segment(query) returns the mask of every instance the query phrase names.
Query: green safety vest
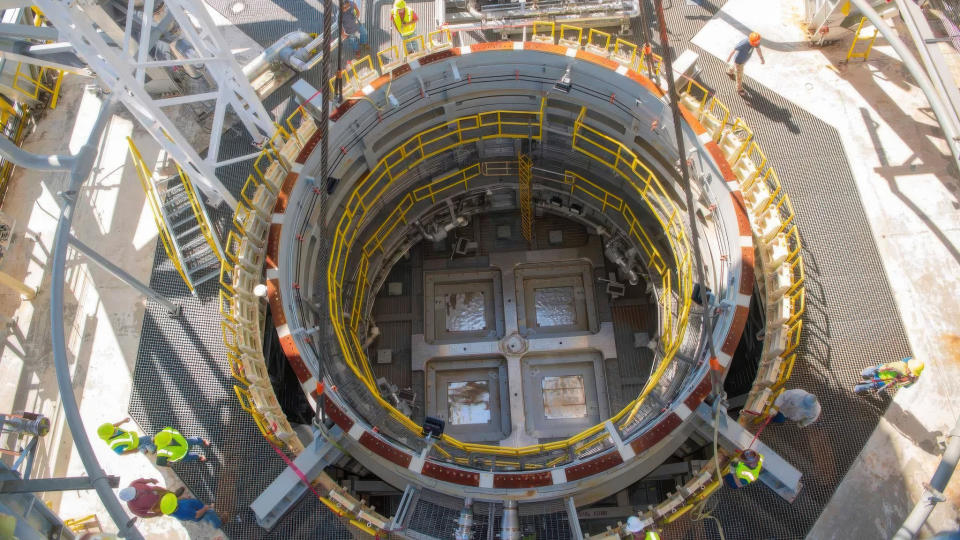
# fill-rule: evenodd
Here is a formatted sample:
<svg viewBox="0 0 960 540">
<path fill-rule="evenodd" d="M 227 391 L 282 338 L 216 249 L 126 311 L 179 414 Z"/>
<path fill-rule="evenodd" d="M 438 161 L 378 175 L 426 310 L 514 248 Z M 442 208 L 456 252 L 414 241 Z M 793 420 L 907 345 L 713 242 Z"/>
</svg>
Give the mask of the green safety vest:
<svg viewBox="0 0 960 540">
<path fill-rule="evenodd" d="M 653 531 L 647 531 L 645 534 L 645 540 L 660 540 L 660 537 L 658 533 Z"/>
<path fill-rule="evenodd" d="M 414 35 L 416 28 L 416 24 L 413 20 L 413 12 L 410 7 L 405 7 L 403 16 L 400 15 L 397 10 L 392 10 L 391 14 L 394 24 L 403 39 L 404 38 Z"/>
<path fill-rule="evenodd" d="M 748 467 L 743 462 L 738 460 L 734 473 L 736 478 L 744 481 L 748 484 L 753 482 L 759 478 L 759 475 L 762 468 L 763 460 L 761 455 L 755 468 Z"/>
<path fill-rule="evenodd" d="M 187 455 L 190 445 L 182 435 L 177 431 L 168 427 L 162 430 L 161 433 L 165 432 L 170 434 L 172 438 L 171 442 L 166 446 L 162 448 L 158 447 L 156 455 L 159 457 L 166 457 L 169 462 L 177 462 Z"/>
<path fill-rule="evenodd" d="M 107 440 L 111 450 L 115 450 L 121 446 L 126 446 L 124 450 L 137 449 L 139 445 L 139 436 L 134 432 L 122 430 L 118 430 L 120 433 Z"/>
</svg>

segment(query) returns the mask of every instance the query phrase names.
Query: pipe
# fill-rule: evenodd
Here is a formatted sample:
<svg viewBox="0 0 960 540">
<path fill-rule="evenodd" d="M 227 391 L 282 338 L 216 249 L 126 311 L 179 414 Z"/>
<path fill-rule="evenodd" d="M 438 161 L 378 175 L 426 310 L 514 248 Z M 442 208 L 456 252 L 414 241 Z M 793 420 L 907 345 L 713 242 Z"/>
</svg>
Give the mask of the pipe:
<svg viewBox="0 0 960 540">
<path fill-rule="evenodd" d="M 502 519 L 501 540 L 519 540 L 521 537 L 521 533 L 517 506 L 518 506 L 517 500 L 504 500 Z"/>
<path fill-rule="evenodd" d="M 945 500 L 942 492 L 945 488 L 954 472 L 960 457 L 960 417 L 949 435 L 950 441 L 930 482 L 925 485 L 925 489 L 914 508 L 904 521 L 901 527 L 893 536 L 893 540 L 910 540 L 916 536 L 937 504 Z"/>
<path fill-rule="evenodd" d="M 149 299 L 163 306 L 171 316 L 179 315 L 181 308 L 146 285 L 121 268 L 117 266 L 75 237 L 71 235 L 69 241 L 73 248 L 85 255 L 92 261 L 111 274 L 122 281 L 140 292 Z"/>
<path fill-rule="evenodd" d="M 90 173 L 97 153 L 98 144 L 116 103 L 114 97 L 110 97 L 102 106 L 86 142 L 77 153 L 66 190 L 52 248 L 50 311 L 53 356 L 63 413 L 74 440 L 75 448 L 82 462 L 90 481 L 118 529 L 121 537 L 142 540 L 142 535 L 129 523 L 130 519 L 111 487 L 108 478 L 96 458 L 79 412 L 70 373 L 70 368 L 67 358 L 63 319 L 66 257 L 67 248 L 71 235 L 70 230 L 76 206 L 76 194 Z"/>
<path fill-rule="evenodd" d="M 957 166 L 960 159 L 960 138 L 947 110 L 922 67 L 903 42 L 872 7 L 867 0 L 851 0 L 852 4 L 864 14 L 884 37 L 900 58 L 926 97 L 943 131 L 949 148 L 954 158 L 954 165 Z"/>
<path fill-rule="evenodd" d="M 17 166 L 42 171 L 69 171 L 76 161 L 76 157 L 68 154 L 50 155 L 35 154 L 21 149 L 6 137 L 0 137 L 0 156 Z"/>
<path fill-rule="evenodd" d="M 458 519 L 458 527 L 454 533 L 454 540 L 472 540 L 473 536 L 473 522 L 472 499 L 468 497 L 464 502 L 464 508 L 462 509 Z"/>
<path fill-rule="evenodd" d="M 289 33 L 283 36 L 267 48 L 244 67 L 242 71 L 248 80 L 252 81 L 267 70 L 271 64 L 279 60 L 287 61 L 293 54 L 293 49 L 302 47 L 312 40 L 311 36 L 305 32 L 298 30 Z"/>
<path fill-rule="evenodd" d="M 308 71 L 322 60 L 323 54 L 321 50 L 311 57 L 308 58 L 310 51 L 317 49 L 321 46 L 323 40 L 322 36 L 318 36 L 304 46 L 294 52 L 286 61 L 292 67 L 299 72 Z"/>
</svg>

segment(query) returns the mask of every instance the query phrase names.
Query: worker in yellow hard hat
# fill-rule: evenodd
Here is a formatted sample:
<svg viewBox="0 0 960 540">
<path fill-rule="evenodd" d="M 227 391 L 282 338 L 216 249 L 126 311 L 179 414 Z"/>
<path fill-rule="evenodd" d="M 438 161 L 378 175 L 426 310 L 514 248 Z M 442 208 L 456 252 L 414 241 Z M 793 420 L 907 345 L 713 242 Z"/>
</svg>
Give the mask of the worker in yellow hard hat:
<svg viewBox="0 0 960 540">
<path fill-rule="evenodd" d="M 418 18 L 416 14 L 412 8 L 407 7 L 405 0 L 395 0 L 393 4 L 391 15 L 394 25 L 402 40 L 412 37 L 416 32 L 416 25 Z M 415 52 L 415 45 L 411 42 L 407 44 L 407 54 Z"/>
<path fill-rule="evenodd" d="M 173 493 L 168 493 L 160 499 L 160 509 L 163 514 L 171 516 L 183 521 L 189 521 L 200 522 L 205 521 L 217 529 L 222 527 L 221 521 L 213 509 L 211 505 L 207 505 L 197 499 L 189 498 L 178 499 Z"/>
<path fill-rule="evenodd" d="M 120 421 L 115 423 L 104 423 L 99 426 L 97 430 L 97 434 L 100 439 L 107 443 L 111 450 L 120 455 L 124 455 L 139 452 L 156 452 L 156 447 L 153 442 L 151 437 L 147 435 L 141 435 L 134 431 L 120 429 L 120 426 L 130 421 L 129 416 Z"/>
<path fill-rule="evenodd" d="M 190 451 L 191 446 L 210 446 L 209 440 L 197 437 L 185 437 L 178 431 L 170 427 L 166 427 L 154 436 L 154 443 L 157 449 L 157 465 L 166 466 L 171 463 L 197 461 L 204 462 L 208 459 L 201 454 Z"/>
<path fill-rule="evenodd" d="M 748 37 L 742 40 L 736 45 L 728 56 L 727 63 L 729 64 L 727 74 L 736 79 L 737 92 L 742 96 L 747 95 L 742 86 L 743 71 L 745 63 L 749 60 L 755 49 L 760 57 L 761 64 L 766 64 L 760 47 L 761 37 L 759 33 L 755 32 L 751 32 Z"/>
<path fill-rule="evenodd" d="M 862 371 L 861 375 L 866 381 L 855 385 L 854 392 L 860 393 L 872 390 L 879 392 L 892 386 L 899 387 L 912 385 L 919 377 L 926 364 L 920 359 L 908 357 L 901 360 L 868 367 Z"/>
</svg>

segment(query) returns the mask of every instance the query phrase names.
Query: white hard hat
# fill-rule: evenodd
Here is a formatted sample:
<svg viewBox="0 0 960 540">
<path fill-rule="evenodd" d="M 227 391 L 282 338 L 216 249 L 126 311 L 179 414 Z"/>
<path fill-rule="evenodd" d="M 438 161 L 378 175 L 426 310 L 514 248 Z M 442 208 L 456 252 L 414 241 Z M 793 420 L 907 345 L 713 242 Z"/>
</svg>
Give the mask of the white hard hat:
<svg viewBox="0 0 960 540">
<path fill-rule="evenodd" d="M 132 500 L 136 497 L 136 489 L 132 487 L 127 487 L 122 489 L 118 493 L 118 498 L 123 501 L 128 502 Z"/>
<path fill-rule="evenodd" d="M 643 529 L 643 524 L 640 519 L 636 516 L 631 516 L 627 519 L 626 528 L 627 531 L 633 533 L 641 532 Z"/>
</svg>

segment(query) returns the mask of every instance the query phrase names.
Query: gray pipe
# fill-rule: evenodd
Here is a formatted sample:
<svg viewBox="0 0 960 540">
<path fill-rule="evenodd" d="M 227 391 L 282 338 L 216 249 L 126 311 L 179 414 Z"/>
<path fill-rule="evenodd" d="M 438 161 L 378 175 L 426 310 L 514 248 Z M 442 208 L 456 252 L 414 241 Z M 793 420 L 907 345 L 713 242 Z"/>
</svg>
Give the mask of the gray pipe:
<svg viewBox="0 0 960 540">
<path fill-rule="evenodd" d="M 312 58 L 308 58 L 309 52 L 322 46 L 323 36 L 318 36 L 304 46 L 297 50 L 286 60 L 293 68 L 299 72 L 307 71 L 313 67 L 321 61 L 323 57 L 323 50 L 318 51 Z"/>
<path fill-rule="evenodd" d="M 933 476 L 914 508 L 905 520 L 900 528 L 893 537 L 894 540 L 910 540 L 916 536 L 937 504 L 945 499 L 942 493 L 954 472 L 960 457 L 960 417 L 950 434 L 950 441 Z"/>
<path fill-rule="evenodd" d="M 521 532 L 518 511 L 518 504 L 516 500 L 505 500 L 503 507 L 501 535 L 501 540 L 519 540 L 521 537 Z"/>
<path fill-rule="evenodd" d="M 949 114 L 922 67 L 895 33 L 872 7 L 867 0 L 851 0 L 852 4 L 864 14 L 894 49 L 927 98 L 945 136 L 947 143 L 954 158 L 954 166 L 958 165 L 960 158 L 960 143 L 958 143 L 958 134 Z"/>
<path fill-rule="evenodd" d="M 71 155 L 47 155 L 35 154 L 21 149 L 6 137 L 0 135 L 0 156 L 17 166 L 42 171 L 69 171 L 76 161 L 76 157 Z"/>
<path fill-rule="evenodd" d="M 293 49 L 301 47 L 312 41 L 311 36 L 305 32 L 297 30 L 284 35 L 266 49 L 243 68 L 243 72 L 247 79 L 251 81 L 263 73 L 269 68 L 270 64 L 280 60 L 285 61 L 293 55 Z"/>
<path fill-rule="evenodd" d="M 73 388 L 67 356 L 64 331 L 64 299 L 66 252 L 71 237 L 70 230 L 74 215 L 77 192 L 90 173 L 96 156 L 100 138 L 111 116 L 115 103 L 111 96 L 102 106 L 88 139 L 76 155 L 67 189 L 64 193 L 62 210 L 58 221 L 52 249 L 50 311 L 53 354 L 62 408 L 68 426 L 73 437 L 76 450 L 91 482 L 122 537 L 139 540 L 143 538 L 136 528 L 128 525 L 129 518 L 109 484 L 107 476 L 101 467 L 94 453 L 81 418 Z"/>
</svg>

